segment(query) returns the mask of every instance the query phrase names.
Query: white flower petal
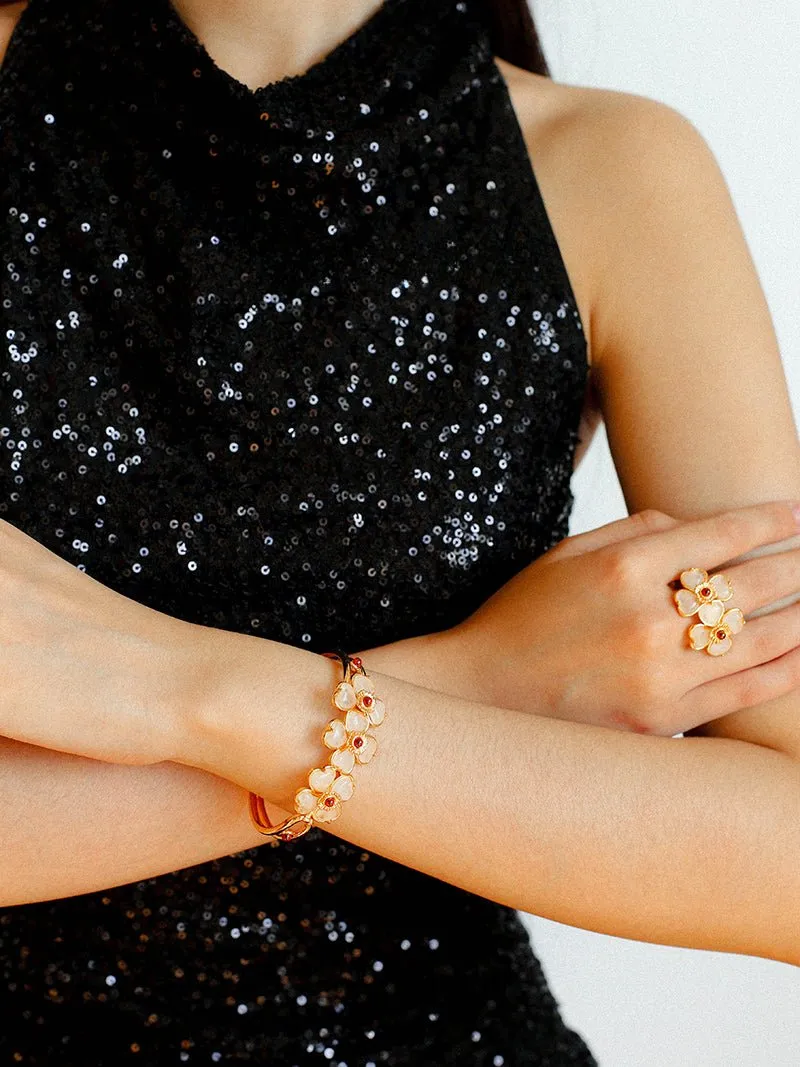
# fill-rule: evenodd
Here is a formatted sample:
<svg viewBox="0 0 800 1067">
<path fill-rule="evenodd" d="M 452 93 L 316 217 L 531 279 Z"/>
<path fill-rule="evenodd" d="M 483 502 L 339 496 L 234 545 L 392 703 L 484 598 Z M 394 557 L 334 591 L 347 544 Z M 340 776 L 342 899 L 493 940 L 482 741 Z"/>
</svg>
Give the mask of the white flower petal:
<svg viewBox="0 0 800 1067">
<path fill-rule="evenodd" d="M 740 608 L 732 608 L 724 614 L 721 621 L 729 630 L 733 634 L 740 633 L 745 624 L 744 614 Z"/>
<path fill-rule="evenodd" d="M 708 583 L 714 590 L 715 597 L 721 601 L 728 601 L 733 595 L 733 590 L 727 578 L 722 574 L 715 574 L 710 577 Z"/>
<path fill-rule="evenodd" d="M 353 752 L 348 746 L 337 750 L 332 754 L 330 762 L 335 767 L 344 774 L 349 774 L 352 770 L 355 763 L 355 757 Z"/>
<path fill-rule="evenodd" d="M 354 779 L 349 775 L 339 775 L 332 784 L 331 788 L 331 792 L 337 796 L 341 800 L 347 800 L 353 795 L 354 787 Z"/>
<path fill-rule="evenodd" d="M 711 641 L 708 647 L 708 653 L 714 656 L 718 656 L 727 652 L 732 646 L 732 639 L 727 635 L 723 640 L 715 640 Z"/>
<path fill-rule="evenodd" d="M 348 711 L 345 720 L 345 724 L 346 728 L 349 733 L 359 733 L 367 730 L 369 724 L 366 716 L 362 711 L 355 709 Z"/>
<path fill-rule="evenodd" d="M 699 585 L 707 581 L 708 576 L 706 571 L 698 568 L 692 568 L 681 572 L 680 577 L 681 583 L 687 588 L 693 590 Z"/>
<path fill-rule="evenodd" d="M 316 768 L 309 773 L 308 779 L 311 789 L 319 793 L 324 793 L 328 790 L 335 778 L 337 772 L 335 767 L 327 764 L 324 769 Z"/>
<path fill-rule="evenodd" d="M 714 600 L 700 605 L 698 612 L 699 619 L 705 624 L 710 627 L 715 626 L 721 619 L 724 612 L 724 608 L 722 602 L 718 600 Z"/>
<path fill-rule="evenodd" d="M 362 739 L 361 746 L 352 745 L 355 753 L 357 761 L 362 764 L 368 763 L 372 758 L 377 748 L 377 742 L 374 736 L 367 734 L 356 735 Z"/>
<path fill-rule="evenodd" d="M 385 706 L 384 701 L 380 698 L 376 697 L 372 706 L 367 713 L 369 720 L 372 725 L 379 725 L 384 721 L 385 713 Z"/>
<path fill-rule="evenodd" d="M 334 706 L 341 710 L 346 710 L 355 706 L 356 700 L 356 694 L 352 685 L 348 682 L 342 681 L 337 686 L 333 693 L 332 700 Z"/>
<path fill-rule="evenodd" d="M 674 599 L 679 612 L 682 616 L 687 617 L 693 614 L 698 610 L 699 602 L 693 591 L 686 589 L 681 589 L 674 593 Z"/>
<path fill-rule="evenodd" d="M 323 741 L 326 746 L 333 749 L 338 749 L 346 743 L 347 737 L 347 731 L 345 723 L 340 719 L 329 721 L 329 727 L 323 737 Z"/>
<path fill-rule="evenodd" d="M 314 809 L 319 799 L 317 795 L 307 788 L 304 788 L 297 791 L 295 795 L 295 808 L 298 813 L 303 814 L 307 814 Z"/>
<path fill-rule="evenodd" d="M 701 624 L 696 624 L 689 628 L 688 633 L 692 648 L 696 650 L 705 648 L 708 643 L 710 632 L 707 627 Z"/>
<path fill-rule="evenodd" d="M 370 677 L 362 674 L 357 674 L 353 676 L 351 684 L 356 694 L 362 691 L 370 692 L 370 693 L 374 692 L 374 683 Z"/>
</svg>

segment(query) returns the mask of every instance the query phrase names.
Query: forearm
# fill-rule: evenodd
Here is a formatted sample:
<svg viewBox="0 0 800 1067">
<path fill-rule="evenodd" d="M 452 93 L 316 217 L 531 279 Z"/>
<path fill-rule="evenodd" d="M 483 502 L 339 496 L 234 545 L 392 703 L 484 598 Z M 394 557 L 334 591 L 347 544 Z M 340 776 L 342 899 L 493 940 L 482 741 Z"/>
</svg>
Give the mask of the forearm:
<svg viewBox="0 0 800 1067">
<path fill-rule="evenodd" d="M 488 653 L 485 658 L 481 651 L 481 637 L 474 627 L 469 632 L 463 626 L 446 630 L 404 639 L 364 650 L 353 650 L 353 654 L 360 655 L 371 671 L 380 672 L 428 689 L 469 700 L 496 704 L 502 707 L 511 706 L 499 698 L 502 694 L 502 682 L 492 675 L 498 673 L 486 667 L 491 663 Z M 531 705 L 540 713 L 535 694 L 531 694 Z"/>
<path fill-rule="evenodd" d="M 0 907 L 77 895 L 164 874 L 266 842 L 249 821 L 247 792 L 236 784 L 198 769 L 170 762 L 141 766 L 112 764 L 0 738 Z"/>
<path fill-rule="evenodd" d="M 651 942 L 742 953 L 800 963 L 800 765 L 785 754 L 737 740 L 705 738 L 674 740 L 547 718 L 437 693 L 371 670 L 388 710 L 386 722 L 375 732 L 380 744 L 375 760 L 355 770 L 356 792 L 328 831 L 360 846 L 504 904 L 584 928 Z M 337 665 L 305 650 L 222 631 L 210 631 L 208 696 L 187 734 L 185 759 L 259 793 L 283 812 L 293 811 L 293 797 L 311 769 L 326 762 L 320 734 L 333 712 L 329 702 Z"/>
<path fill-rule="evenodd" d="M 490 650 L 483 651 L 479 627 L 474 627 L 468 632 L 463 628 L 402 640 L 359 652 L 374 670 L 464 699 L 532 711 L 539 715 L 556 717 L 534 691 L 521 694 L 521 687 L 512 675 L 513 667 L 505 663 L 498 667 L 499 656 Z M 728 714 L 686 732 L 685 737 L 711 737 L 736 739 L 771 748 L 790 756 L 800 764 L 800 690 L 793 689 L 770 700 Z M 587 721 L 591 721 L 591 708 L 587 708 Z"/>
<path fill-rule="evenodd" d="M 252 847 L 271 844 L 253 827 L 249 817 L 247 790 L 223 777 L 171 761 L 139 767 L 102 762 L 0 737 L 0 907 L 77 895 L 156 876 Z M 449 691 L 456 691 L 460 660 L 450 636 L 435 634 L 386 646 L 380 651 L 401 677 L 413 677 L 416 670 Z"/>
<path fill-rule="evenodd" d="M 723 738 L 732 737 L 771 748 L 788 755 L 800 764 L 800 690 L 794 689 L 759 705 L 733 712 L 719 719 L 703 724 L 688 732 L 686 736 Z"/>
</svg>

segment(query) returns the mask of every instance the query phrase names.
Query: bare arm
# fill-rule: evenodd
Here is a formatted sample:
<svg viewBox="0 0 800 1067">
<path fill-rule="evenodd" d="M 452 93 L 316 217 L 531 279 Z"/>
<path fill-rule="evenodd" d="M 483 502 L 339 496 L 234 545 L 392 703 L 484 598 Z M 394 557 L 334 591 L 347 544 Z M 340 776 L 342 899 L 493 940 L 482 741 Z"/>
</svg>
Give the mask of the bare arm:
<svg viewBox="0 0 800 1067">
<path fill-rule="evenodd" d="M 329 830 L 353 843 L 507 905 L 591 930 L 654 942 L 759 955 L 800 964 L 800 764 L 787 755 L 736 740 L 701 738 L 682 740 L 630 734 L 441 695 L 372 670 L 390 712 L 379 730 L 379 753 L 369 765 L 356 770 L 356 793 Z M 320 739 L 337 667 L 309 652 L 222 631 L 207 631 L 206 676 L 198 678 L 199 691 L 180 758 L 258 791 L 282 811 L 292 811 L 294 793 L 312 767 L 326 763 Z M 282 690 L 268 689 L 277 678 L 287 680 Z"/>
<path fill-rule="evenodd" d="M 725 178 L 707 142 L 684 116 L 658 101 L 609 90 L 581 89 L 574 92 L 575 106 L 557 134 L 539 143 L 538 165 L 555 213 L 565 221 L 568 247 L 593 248 L 593 281 L 587 288 L 593 357 L 592 371 L 608 433 L 609 446 L 630 513 L 654 508 L 680 519 L 692 519 L 742 506 L 800 494 L 800 446 L 776 335 L 767 303 Z M 800 690 L 795 689 L 775 699 L 731 712 L 692 731 L 693 735 L 743 740 L 782 751 L 800 760 Z M 592 183 L 585 182 L 585 159 L 593 159 Z M 580 224 L 580 242 L 571 238 L 576 219 Z M 783 670 L 780 656 L 766 670 Z"/>
<path fill-rule="evenodd" d="M 8 44 L 20 16 L 27 5 L 26 1 L 25 2 L 10 3 L 0 6 L 0 65 L 4 59 Z"/>
<path fill-rule="evenodd" d="M 119 885 L 197 864 L 252 846 L 265 844 L 265 838 L 252 828 L 247 812 L 247 793 L 237 784 L 207 772 L 172 762 L 141 766 L 108 763 L 56 751 L 0 736 L 0 906 L 64 897 Z M 445 689 L 458 686 L 460 647 L 449 632 L 388 644 L 370 657 L 370 662 L 391 664 L 387 669 L 409 677 L 426 678 Z"/>
<path fill-rule="evenodd" d="M 391 713 L 380 729 L 380 751 L 371 764 L 358 769 L 357 791 L 330 831 L 362 846 L 492 899 L 566 923 L 641 940 L 756 955 L 800 964 L 800 764 L 787 755 L 738 740 L 705 738 L 681 740 L 636 735 L 504 709 L 440 694 L 372 670 Z M 185 705 L 200 710 L 186 716 L 185 765 L 126 766 L 100 763 L 6 741 L 0 781 L 0 810 L 3 862 L 2 903 L 8 905 L 85 892 L 161 873 L 266 841 L 249 823 L 246 790 L 253 787 L 280 810 L 291 810 L 293 793 L 324 754 L 320 740 L 336 665 L 309 652 L 242 634 L 199 627 L 197 689 Z M 276 679 L 292 677 L 283 697 L 267 699 Z"/>
<path fill-rule="evenodd" d="M 661 102 L 626 92 L 553 83 L 501 62 L 514 87 L 515 102 L 544 196 L 569 268 L 590 343 L 592 385 L 608 430 L 609 445 L 630 513 L 654 509 L 685 520 L 765 500 L 800 494 L 800 446 L 769 308 L 723 173 L 706 141 L 684 116 Z M 795 690 L 769 701 L 756 701 L 692 731 L 697 736 L 740 738 L 800 757 L 800 692 Z M 507 701 L 500 689 L 495 702 L 516 707 L 513 695 Z M 760 673 L 783 670 L 780 657 Z M 591 181 L 586 180 L 585 159 L 593 160 Z"/>
</svg>

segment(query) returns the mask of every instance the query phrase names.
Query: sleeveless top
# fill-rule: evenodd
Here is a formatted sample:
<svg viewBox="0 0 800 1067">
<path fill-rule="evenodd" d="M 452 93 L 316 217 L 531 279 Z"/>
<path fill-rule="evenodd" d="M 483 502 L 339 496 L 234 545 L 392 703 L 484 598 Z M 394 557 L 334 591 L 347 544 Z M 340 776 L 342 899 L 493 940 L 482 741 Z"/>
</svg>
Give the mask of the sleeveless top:
<svg viewBox="0 0 800 1067">
<path fill-rule="evenodd" d="M 508 91 L 495 62 L 481 0 L 389 0 L 311 69 L 252 91 L 219 67 L 167 0 L 29 0 L 0 69 L 0 302 L 0 515 L 99 581 L 154 608 L 196 623 L 250 633 L 313 650 L 367 648 L 456 625 L 517 572 L 569 533 L 572 463 L 588 370 L 584 329 Z M 517 912 L 340 840 L 317 826 L 292 845 L 272 842 L 186 869 L 80 896 L 0 908 L 0 1063 L 82 1067 L 243 1062 L 283 1067 L 597 1065 L 582 1038 L 565 1024 Z"/>
</svg>

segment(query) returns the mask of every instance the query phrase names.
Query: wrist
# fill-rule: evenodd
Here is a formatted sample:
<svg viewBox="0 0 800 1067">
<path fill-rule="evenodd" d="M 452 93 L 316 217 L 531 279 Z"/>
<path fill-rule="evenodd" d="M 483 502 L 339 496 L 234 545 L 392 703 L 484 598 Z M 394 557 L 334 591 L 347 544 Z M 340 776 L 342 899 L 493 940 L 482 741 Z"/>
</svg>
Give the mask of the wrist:
<svg viewBox="0 0 800 1067">
<path fill-rule="evenodd" d="M 291 811 L 294 795 L 320 757 L 320 736 L 328 719 L 335 716 L 329 697 L 342 669 L 335 661 L 290 645 L 245 634 L 201 626 L 196 639 L 195 667 L 190 684 L 191 694 L 183 709 L 179 750 L 174 760 L 223 777 Z"/>
<path fill-rule="evenodd" d="M 355 652 L 362 657 L 368 672 L 372 670 L 404 680 L 425 688 L 474 701 L 493 703 L 489 696 L 496 691 L 496 679 L 493 675 L 491 660 L 477 627 L 460 624 L 445 630 L 417 636 Z"/>
</svg>

